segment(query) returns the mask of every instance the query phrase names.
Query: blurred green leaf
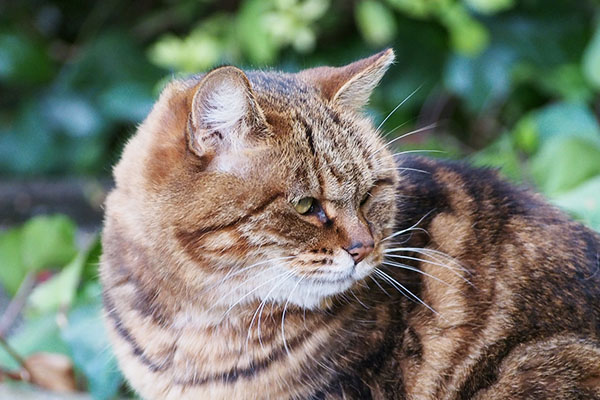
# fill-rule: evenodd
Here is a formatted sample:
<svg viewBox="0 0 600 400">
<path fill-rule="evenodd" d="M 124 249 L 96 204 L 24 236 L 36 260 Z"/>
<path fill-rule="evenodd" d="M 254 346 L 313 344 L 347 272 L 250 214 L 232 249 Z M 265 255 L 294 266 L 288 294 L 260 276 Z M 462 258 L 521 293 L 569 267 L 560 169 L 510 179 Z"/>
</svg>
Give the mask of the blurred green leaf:
<svg viewBox="0 0 600 400">
<path fill-rule="evenodd" d="M 595 230 L 600 231 L 600 176 L 596 176 L 576 188 L 553 199 L 553 203 L 571 213 L 582 219 L 582 221 Z"/>
<path fill-rule="evenodd" d="M 67 134 L 76 138 L 80 137 L 98 135 L 102 130 L 106 123 L 96 109 L 89 98 L 73 92 L 60 93 L 44 98 L 41 105 L 42 112 L 45 117 L 45 123 L 49 124 L 51 128 Z"/>
<path fill-rule="evenodd" d="M 96 304 L 78 308 L 69 313 L 68 324 L 62 332 L 62 336 L 72 355 L 75 365 L 85 376 L 88 383 L 88 388 L 94 399 L 99 400 L 110 399 L 114 397 L 123 381 L 114 356 L 111 351 L 111 347 L 102 320 L 101 304 L 97 300 Z"/>
<path fill-rule="evenodd" d="M 140 122 L 144 119 L 151 109 L 155 99 L 153 95 L 152 88 L 137 82 L 120 82 L 109 87 L 101 94 L 99 101 L 101 110 L 107 119 L 136 123 Z"/>
<path fill-rule="evenodd" d="M 448 62 L 444 76 L 444 81 L 449 90 L 464 98 L 469 109 L 474 112 L 479 112 L 503 100 L 509 95 L 511 87 L 511 72 L 515 62 L 515 55 L 509 48 L 493 46 L 480 55 L 474 58 L 458 55 L 453 55 Z"/>
<path fill-rule="evenodd" d="M 431 3 L 427 1 L 423 0 L 388 0 L 387 2 L 393 7 L 413 17 L 422 18 L 426 17 L 430 14 L 432 10 Z"/>
<path fill-rule="evenodd" d="M 79 284 L 83 267 L 83 256 L 79 255 L 57 274 L 47 281 L 37 286 L 28 299 L 29 310 L 36 314 L 41 314 L 68 308 L 73 302 L 77 288 Z"/>
<path fill-rule="evenodd" d="M 218 62 L 221 57 L 221 46 L 217 39 L 205 31 L 201 27 L 194 30 L 188 38 L 180 39 L 172 35 L 168 35 L 162 38 L 150 49 L 149 56 L 152 61 L 156 64 L 168 68 L 174 68 L 185 72 L 192 73 L 202 71 L 211 68 Z"/>
<path fill-rule="evenodd" d="M 531 173 L 541 190 L 549 196 L 555 196 L 576 187 L 592 177 L 600 174 L 600 147 L 597 142 L 582 137 L 566 136 L 557 136 L 543 143 L 539 152 L 534 155 L 531 160 Z"/>
<path fill-rule="evenodd" d="M 52 75 L 54 71 L 54 67 L 43 46 L 35 42 L 23 34 L 14 31 L 9 33 L 4 32 L 0 32 L 0 82 L 12 84 L 38 84 L 47 81 Z"/>
<path fill-rule="evenodd" d="M 583 69 L 585 76 L 589 82 L 591 84 L 598 90 L 600 90 L 600 24 L 598 24 L 594 35 L 587 46 L 583 55 Z"/>
<path fill-rule="evenodd" d="M 31 219 L 21 227 L 16 228 L 0 233 L 0 282 L 8 293 L 14 295 L 28 271 L 37 271 L 44 268 L 57 267 L 62 267 L 74 257 L 77 252 L 74 240 L 76 227 L 72 221 L 64 216 L 58 215 L 54 216 L 40 216 Z"/>
<path fill-rule="evenodd" d="M 512 8 L 514 4 L 514 0 L 464 0 L 467 5 L 471 8 L 480 13 L 485 14 L 492 14 Z"/>
<path fill-rule="evenodd" d="M 37 270 L 50 267 L 61 267 L 68 263 L 74 257 L 77 252 L 74 239 L 75 237 L 76 226 L 70 219 L 65 216 L 59 215 L 53 216 L 41 216 L 30 219 L 22 228 L 22 240 L 21 247 L 23 262 L 28 270 Z"/>
<path fill-rule="evenodd" d="M 459 2 L 454 4 L 442 7 L 439 12 L 441 20 L 445 24 L 449 31 L 452 44 L 455 50 L 459 53 L 468 56 L 475 56 L 481 53 L 487 46 L 489 42 L 489 36 L 486 27 L 471 16 L 463 6 Z"/>
<path fill-rule="evenodd" d="M 532 112 L 523 117 L 516 125 L 514 131 L 514 135 L 519 146 L 523 150 L 529 152 L 535 151 L 538 147 L 540 143 L 544 143 L 556 137 L 569 136 L 584 138 L 600 146 L 600 125 L 591 111 L 584 103 L 574 103 L 560 102 Z"/>
<path fill-rule="evenodd" d="M 40 314 L 65 310 L 71 307 L 76 297 L 77 290 L 81 283 L 83 278 L 84 270 L 89 277 L 91 268 L 97 274 L 97 265 L 99 261 L 99 253 L 101 250 L 99 239 L 95 238 L 91 243 L 87 249 L 79 252 L 73 260 L 57 274 L 47 281 L 37 286 L 31 294 L 28 300 L 28 311 L 36 314 Z"/>
<path fill-rule="evenodd" d="M 14 228 L 7 231 L 0 233 L 0 283 L 9 295 L 13 296 L 17 291 L 20 285 L 27 273 L 27 269 L 23 263 L 21 246 L 22 236 L 21 229 Z"/>
<path fill-rule="evenodd" d="M 517 182 L 522 180 L 522 166 L 510 136 L 505 134 L 498 140 L 481 151 L 474 154 L 471 158 L 472 161 L 475 165 L 483 167 L 492 167 L 499 168 L 504 175 Z"/>
<path fill-rule="evenodd" d="M 278 51 L 278 47 L 273 37 L 269 32 L 263 18 L 270 10 L 270 2 L 262 0 L 246 0 L 242 4 L 235 20 L 236 38 L 239 43 L 242 50 L 250 62 L 260 65 L 271 63 L 274 61 Z"/>
<path fill-rule="evenodd" d="M 357 4 L 355 14 L 358 26 L 362 34 L 367 41 L 375 46 L 379 46 L 390 42 L 395 34 L 397 29 L 395 18 L 391 10 L 382 3 L 378 1 L 370 0 L 362 0 Z"/>
</svg>

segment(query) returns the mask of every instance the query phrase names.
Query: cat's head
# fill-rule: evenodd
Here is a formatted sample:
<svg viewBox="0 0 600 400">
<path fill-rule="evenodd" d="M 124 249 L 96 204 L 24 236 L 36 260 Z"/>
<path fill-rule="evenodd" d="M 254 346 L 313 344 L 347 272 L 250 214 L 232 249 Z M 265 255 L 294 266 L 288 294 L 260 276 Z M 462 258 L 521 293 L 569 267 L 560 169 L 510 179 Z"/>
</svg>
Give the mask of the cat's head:
<svg viewBox="0 0 600 400">
<path fill-rule="evenodd" d="M 382 259 L 386 236 L 391 233 L 395 211 L 395 187 L 398 179 L 393 158 L 370 121 L 360 111 L 395 57 L 390 49 L 340 68 L 322 67 L 291 74 L 257 71 L 249 73 L 228 65 L 205 74 L 173 83 L 166 88 L 150 115 L 127 146 L 121 161 L 115 170 L 118 202 L 126 203 L 128 218 L 142 230 L 139 235 L 163 257 L 169 258 L 172 267 L 187 286 L 186 293 L 195 290 L 212 291 L 215 302 L 226 304 L 266 299 L 314 308 L 326 298 L 346 290 L 369 274 Z"/>
</svg>

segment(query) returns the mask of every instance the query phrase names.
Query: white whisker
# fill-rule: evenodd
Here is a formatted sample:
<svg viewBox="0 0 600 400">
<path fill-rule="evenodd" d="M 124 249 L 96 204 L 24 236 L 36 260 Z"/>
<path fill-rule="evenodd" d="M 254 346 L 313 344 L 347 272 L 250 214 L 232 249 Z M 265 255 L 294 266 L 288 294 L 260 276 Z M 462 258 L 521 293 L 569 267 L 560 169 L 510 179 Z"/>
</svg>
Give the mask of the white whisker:
<svg viewBox="0 0 600 400">
<path fill-rule="evenodd" d="M 210 289 L 220 286 L 228 280 L 242 273 L 261 265 L 276 261 L 288 260 L 293 258 L 297 256 L 287 256 L 283 257 L 278 257 L 258 262 L 249 266 L 244 267 L 238 270 L 231 268 L 229 272 L 222 278 L 222 280 L 217 283 L 211 285 L 207 288 Z"/>
<path fill-rule="evenodd" d="M 441 316 L 438 312 L 428 305 L 422 300 L 401 284 L 396 280 L 386 273 L 379 269 L 376 269 L 376 273 L 381 274 L 382 278 L 386 277 L 389 283 L 390 283 L 394 286 L 398 285 L 398 286 L 408 293 L 421 304 L 423 305 L 435 314 Z"/>
<path fill-rule="evenodd" d="M 280 282 L 269 291 L 262 302 L 260 303 L 262 304 L 258 317 L 257 329 L 258 337 L 261 348 L 264 348 L 263 345 L 261 338 L 261 321 L 262 313 L 265 307 L 270 294 L 277 288 L 287 281 L 289 278 L 295 276 L 294 271 L 290 270 L 288 275 Z"/>
<path fill-rule="evenodd" d="M 426 149 L 420 150 L 416 149 L 418 150 L 408 150 L 395 153 L 390 155 L 392 157 L 393 157 L 406 154 L 417 153 L 447 153 L 444 151 L 440 150 Z"/>
<path fill-rule="evenodd" d="M 380 148 L 373 153 L 372 152 L 371 157 L 378 153 L 380 151 L 386 148 L 393 143 L 404 138 L 408 136 L 428 130 L 437 127 L 437 123 L 433 123 L 431 124 L 426 126 L 406 133 L 393 139 L 387 143 L 386 144 L 386 145 Z"/>
<path fill-rule="evenodd" d="M 270 289 L 261 301 L 258 306 L 251 320 L 248 330 L 246 345 L 246 348 L 251 335 L 251 329 L 258 314 L 260 310 L 264 309 L 264 306 L 268 300 L 270 294 L 294 274 L 292 270 L 288 270 L 277 276 L 277 277 L 282 279 Z M 258 335 L 259 341 L 262 348 L 262 344 L 260 336 L 260 320 L 259 318 Z"/>
<path fill-rule="evenodd" d="M 284 305 L 283 314 L 282 312 L 281 331 L 284 347 L 289 357 L 289 350 L 287 344 L 287 342 L 285 336 L 285 330 L 284 325 L 285 321 L 285 317 L 288 305 L 291 297 L 298 286 L 302 281 L 305 277 L 306 276 L 302 276 L 296 283 L 295 285 L 290 292 L 288 296 L 287 300 Z"/>
<path fill-rule="evenodd" d="M 394 248 L 389 248 L 384 251 L 385 254 L 390 253 L 398 251 L 413 252 L 421 254 L 428 256 L 432 258 L 438 262 L 446 262 L 454 265 L 457 269 L 462 271 L 468 274 L 471 274 L 471 272 L 460 264 L 456 259 L 445 253 L 437 250 L 427 248 L 409 247 L 398 247 Z M 438 257 L 442 257 L 444 259 L 436 258 Z"/>
<path fill-rule="evenodd" d="M 416 268 L 400 263 L 385 261 L 382 264 L 407 270 L 419 273 L 423 275 L 431 278 L 450 287 L 454 287 L 451 284 L 441 279 L 423 271 L 417 268 Z"/>
<path fill-rule="evenodd" d="M 416 93 L 422 88 L 423 84 L 422 84 L 418 87 L 403 100 L 390 112 L 378 126 L 376 129 L 378 131 L 391 116 L 407 101 Z"/>
<path fill-rule="evenodd" d="M 233 304 L 231 305 L 225 313 L 223 317 L 225 317 L 235 306 L 241 302 L 246 298 L 259 289 L 264 286 L 276 279 L 280 278 L 281 276 L 285 274 L 286 273 L 282 273 L 282 274 L 276 276 L 268 280 L 257 286 L 239 299 Z"/>
<path fill-rule="evenodd" d="M 419 229 L 423 229 L 421 228 L 416 228 L 417 226 L 435 210 L 435 208 L 428 212 L 422 217 L 413 225 L 410 227 L 396 232 L 388 236 L 381 240 L 381 242 L 383 242 L 399 235 L 412 230 Z"/>
<path fill-rule="evenodd" d="M 396 167 L 394 168 L 384 168 L 379 170 L 382 171 L 400 170 L 405 171 L 410 171 L 428 174 L 431 174 L 431 172 L 418 169 L 414 168 L 404 167 Z"/>
</svg>

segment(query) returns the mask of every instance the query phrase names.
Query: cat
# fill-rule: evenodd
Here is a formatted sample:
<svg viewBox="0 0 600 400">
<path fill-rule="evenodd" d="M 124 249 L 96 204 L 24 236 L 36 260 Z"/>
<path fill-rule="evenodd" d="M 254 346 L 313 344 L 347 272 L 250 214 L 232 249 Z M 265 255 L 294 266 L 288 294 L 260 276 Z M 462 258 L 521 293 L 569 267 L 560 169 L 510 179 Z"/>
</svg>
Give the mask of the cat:
<svg viewBox="0 0 600 400">
<path fill-rule="evenodd" d="M 548 205 L 540 195 L 506 182 L 494 170 L 473 168 L 463 163 L 392 154 L 383 138 L 361 110 L 395 57 L 391 49 L 342 67 L 319 67 L 294 74 L 241 70 L 230 65 L 170 83 L 127 146 L 114 170 L 116 186 L 107 198 L 101 265 L 105 322 L 121 369 L 134 390 L 147 399 L 600 399 L 600 236 Z"/>
</svg>

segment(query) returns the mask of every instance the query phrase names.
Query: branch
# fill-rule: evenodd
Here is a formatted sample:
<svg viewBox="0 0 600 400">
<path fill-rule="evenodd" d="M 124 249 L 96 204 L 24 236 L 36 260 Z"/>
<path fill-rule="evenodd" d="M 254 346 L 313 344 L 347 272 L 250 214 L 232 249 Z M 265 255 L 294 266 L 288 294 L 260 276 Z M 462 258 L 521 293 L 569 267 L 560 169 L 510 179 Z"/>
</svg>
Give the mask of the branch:
<svg viewBox="0 0 600 400">
<path fill-rule="evenodd" d="M 20 286 L 16 294 L 9 304 L 4 313 L 0 319 L 0 337 L 4 337 L 12 326 L 14 322 L 20 314 L 27 301 L 27 300 L 35 285 L 35 276 L 33 272 L 29 271 Z"/>
<path fill-rule="evenodd" d="M 11 378 L 24 381 L 30 381 L 32 375 L 25 361 L 10 345 L 0 334 L 0 346 L 20 365 L 21 369 L 19 372 L 12 372 L 4 370 L 0 370 L 0 376 L 3 374 Z M 14 376 L 18 376 L 18 378 L 12 378 Z"/>
</svg>

